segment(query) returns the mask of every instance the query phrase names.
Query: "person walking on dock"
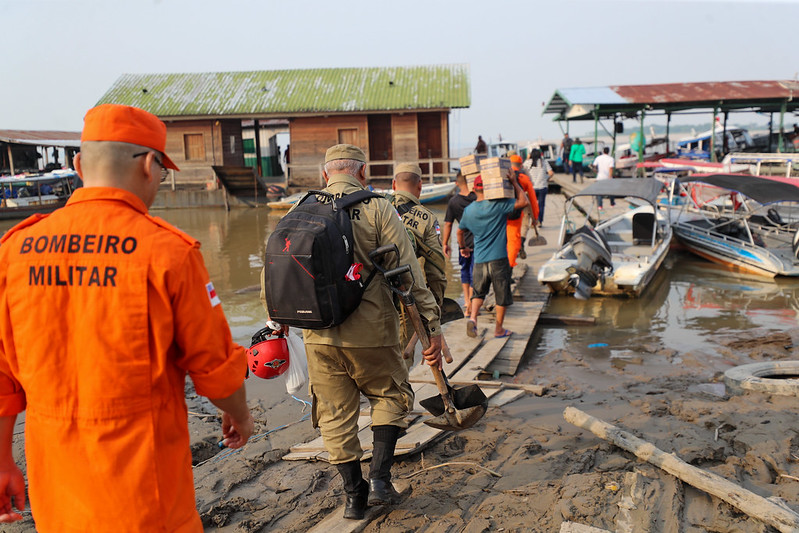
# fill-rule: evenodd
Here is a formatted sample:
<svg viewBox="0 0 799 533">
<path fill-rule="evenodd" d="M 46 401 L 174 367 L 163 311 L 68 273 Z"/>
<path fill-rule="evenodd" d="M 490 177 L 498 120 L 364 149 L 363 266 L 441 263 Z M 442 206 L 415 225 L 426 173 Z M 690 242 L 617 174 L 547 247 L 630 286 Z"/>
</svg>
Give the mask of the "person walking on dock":
<svg viewBox="0 0 799 533">
<path fill-rule="evenodd" d="M 413 238 L 416 255 L 421 261 L 425 281 L 440 309 L 442 306 L 447 283 L 446 270 L 446 261 L 441 242 L 441 230 L 436 216 L 419 201 L 422 187 L 421 170 L 417 163 L 402 163 L 397 165 L 392 185 L 394 193 L 391 197 L 391 201 Z M 413 334 L 413 329 L 407 317 L 403 322 L 400 345 L 403 349 L 407 345 Z M 413 357 L 405 361 L 409 367 L 413 365 Z"/>
<path fill-rule="evenodd" d="M 166 127 L 156 116 L 137 108 L 106 103 L 87 111 L 75 166 L 85 185 L 73 193 L 66 206 L 47 216 L 31 217 L 5 233 L 0 250 L 0 293 L 4 302 L 0 330 L 0 506 L 0 522 L 10 522 L 22 518 L 11 510 L 11 497 L 19 510 L 24 506 L 24 480 L 12 457 L 12 434 L 17 414 L 25 409 L 25 452 L 30 501 L 37 532 L 118 531 L 139 532 L 162 531 L 203 532 L 203 526 L 196 507 L 184 387 L 187 373 L 197 391 L 222 410 L 223 443 L 232 449 L 244 446 L 254 429 L 243 383 L 247 367 L 244 348 L 234 343 L 218 297 L 204 265 L 198 241 L 147 212 L 169 169 L 179 170 L 165 153 Z"/>
<path fill-rule="evenodd" d="M 506 307 L 513 304 L 511 289 L 511 268 L 508 261 L 506 224 L 508 215 L 515 209 L 523 209 L 529 202 L 527 197 L 519 185 L 515 173 L 509 169 L 506 179 L 514 185 L 515 199 L 505 198 L 486 201 L 483 191 L 483 182 L 481 176 L 477 177 L 474 183 L 474 191 L 477 199 L 465 209 L 458 231 L 459 246 L 464 247 L 465 230 L 474 234 L 474 270 L 473 293 L 470 310 L 470 318 L 467 322 L 467 335 L 475 338 L 477 330 L 477 316 L 490 287 L 493 286 L 496 299 L 496 314 L 495 337 L 508 337 L 512 332 L 503 327 Z"/>
<path fill-rule="evenodd" d="M 575 142 L 571 147 L 569 159 L 572 167 L 573 182 L 575 182 L 578 171 L 580 175 L 580 183 L 584 183 L 584 178 L 583 159 L 586 152 L 585 147 L 580 139 L 576 138 Z"/>
<path fill-rule="evenodd" d="M 445 223 L 443 233 L 443 251 L 448 258 L 451 253 L 450 241 L 453 223 L 461 221 L 465 208 L 475 200 L 476 196 L 474 192 L 469 191 L 466 177 L 459 171 L 455 180 L 459 191 L 449 199 L 445 216 Z M 463 246 L 458 246 L 461 286 L 463 290 L 464 300 L 468 313 L 472 292 L 473 261 L 474 239 L 472 233 L 464 230 Z"/>
<path fill-rule="evenodd" d="M 563 168 L 563 172 L 567 174 L 571 173 L 570 160 L 571 148 L 573 144 L 573 140 L 570 138 L 568 133 L 564 133 L 564 137 L 561 144 L 561 160 Z"/>
<path fill-rule="evenodd" d="M 537 200 L 533 186 L 529 177 L 522 169 L 522 160 L 520 156 L 513 154 L 510 158 L 513 172 L 516 172 L 516 177 L 520 186 L 526 194 L 528 199 L 528 206 L 523 209 L 514 210 L 508 217 L 506 225 L 507 237 L 507 251 L 509 262 L 511 268 L 515 267 L 517 263 L 517 258 L 521 255 L 522 259 L 526 259 L 526 253 L 524 250 L 524 238 L 529 228 L 529 223 L 526 230 L 522 232 L 523 222 L 529 220 L 533 223 L 537 222 L 539 212 Z"/>
<path fill-rule="evenodd" d="M 524 165 L 531 179 L 535 193 L 538 205 L 538 220 L 539 226 L 543 223 L 545 206 L 549 179 L 555 174 L 548 162 L 543 158 L 540 150 L 537 148 L 531 151 L 530 155 Z"/>
<path fill-rule="evenodd" d="M 609 147 L 603 147 L 603 153 L 596 158 L 592 164 L 592 166 L 596 168 L 597 173 L 596 180 L 599 181 L 611 179 L 615 165 L 615 161 L 613 157 L 609 155 Z M 598 202 L 598 208 L 603 210 L 603 197 L 599 197 Z M 610 205 L 615 207 L 615 199 L 610 196 Z"/>
<path fill-rule="evenodd" d="M 478 141 L 475 147 L 474 152 L 476 154 L 486 155 L 487 153 L 487 145 L 483 139 L 479 134 L 478 139 Z"/>
<path fill-rule="evenodd" d="M 402 357 L 399 335 L 399 320 L 388 284 L 378 275 L 366 288 L 359 306 L 342 324 L 326 329 L 304 330 L 304 339 L 307 353 L 314 425 L 319 427 L 331 464 L 335 465 L 342 478 L 346 496 L 344 518 L 363 519 L 367 505 L 398 503 L 400 496 L 391 483 L 391 469 L 396 444 L 400 431 L 407 426 L 406 418 L 413 403 L 413 392 L 407 381 L 408 372 Z M 354 243 L 354 261 L 368 272 L 373 268 L 368 253 L 379 247 L 395 243 L 399 252 L 399 265 L 410 265 L 414 280 L 423 276 L 404 226 L 390 202 L 383 198 L 369 198 L 350 210 Z M 323 175 L 327 185 L 324 191 L 338 197 L 364 190 L 366 156 L 359 147 L 339 143 L 326 151 Z M 441 365 L 441 338 L 440 311 L 430 290 L 422 284 L 414 283 L 412 293 L 429 331 L 431 346 L 422 353 L 429 365 Z M 370 400 L 374 445 L 368 483 L 363 479 L 360 462 L 363 452 L 358 436 L 361 392 Z"/>
</svg>

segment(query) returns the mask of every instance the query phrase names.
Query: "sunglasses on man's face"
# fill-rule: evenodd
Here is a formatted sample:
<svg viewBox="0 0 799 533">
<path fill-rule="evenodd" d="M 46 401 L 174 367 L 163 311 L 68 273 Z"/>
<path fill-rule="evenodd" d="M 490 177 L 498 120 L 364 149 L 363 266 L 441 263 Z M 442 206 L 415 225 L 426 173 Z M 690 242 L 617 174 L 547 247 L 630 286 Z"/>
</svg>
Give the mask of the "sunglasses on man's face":
<svg viewBox="0 0 799 533">
<path fill-rule="evenodd" d="M 169 170 L 162 162 L 157 155 L 154 155 L 154 159 L 161 168 L 161 182 L 165 181 L 169 174 Z M 145 156 L 150 153 L 156 154 L 154 152 L 141 152 L 139 153 L 133 154 L 133 158 L 139 157 L 141 156 Z"/>
</svg>

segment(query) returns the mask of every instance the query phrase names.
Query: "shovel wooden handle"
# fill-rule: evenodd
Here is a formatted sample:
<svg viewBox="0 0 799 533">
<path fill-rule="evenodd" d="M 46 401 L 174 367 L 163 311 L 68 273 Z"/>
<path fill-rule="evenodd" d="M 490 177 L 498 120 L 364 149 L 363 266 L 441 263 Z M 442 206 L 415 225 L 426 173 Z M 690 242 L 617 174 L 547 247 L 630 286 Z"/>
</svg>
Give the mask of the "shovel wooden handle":
<svg viewBox="0 0 799 533">
<path fill-rule="evenodd" d="M 404 303 L 406 311 L 422 344 L 423 350 L 427 350 L 430 346 L 430 340 L 422 321 L 415 303 Z M 432 372 L 439 392 L 442 398 L 446 411 L 450 413 L 455 413 L 455 408 L 450 397 L 448 386 L 440 368 L 436 365 L 430 367 Z"/>
<path fill-rule="evenodd" d="M 416 343 L 418 342 L 418 335 L 414 330 L 414 332 L 403 352 L 403 359 L 409 359 L 413 358 L 415 350 Z"/>
</svg>

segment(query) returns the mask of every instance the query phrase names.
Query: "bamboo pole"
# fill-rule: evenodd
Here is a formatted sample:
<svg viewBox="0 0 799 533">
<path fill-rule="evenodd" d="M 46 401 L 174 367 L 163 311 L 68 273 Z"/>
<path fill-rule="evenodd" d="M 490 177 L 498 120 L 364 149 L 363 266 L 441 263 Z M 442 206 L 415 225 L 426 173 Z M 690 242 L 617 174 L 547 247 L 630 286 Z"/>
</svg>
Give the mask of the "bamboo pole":
<svg viewBox="0 0 799 533">
<path fill-rule="evenodd" d="M 720 476 L 692 466 L 686 463 L 673 454 L 667 454 L 650 443 L 573 407 L 567 407 L 564 411 L 564 417 L 567 422 L 588 430 L 598 436 L 630 452 L 685 482 L 718 498 L 734 506 L 748 515 L 776 528 L 781 532 L 786 533 L 799 531 L 799 514 L 794 512 L 737 485 Z"/>
</svg>

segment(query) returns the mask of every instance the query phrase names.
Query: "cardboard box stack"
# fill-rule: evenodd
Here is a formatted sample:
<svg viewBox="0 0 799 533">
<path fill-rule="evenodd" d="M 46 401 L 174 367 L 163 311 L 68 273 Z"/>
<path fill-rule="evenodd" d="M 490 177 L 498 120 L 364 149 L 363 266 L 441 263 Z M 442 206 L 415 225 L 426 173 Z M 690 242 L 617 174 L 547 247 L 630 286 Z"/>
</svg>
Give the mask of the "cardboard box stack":
<svg viewBox="0 0 799 533">
<path fill-rule="evenodd" d="M 494 158 L 488 158 L 480 162 L 480 172 L 483 182 L 485 199 L 515 198 L 515 190 L 512 184 L 506 178 L 506 174 L 511 167 L 510 158 L 505 158 L 496 157 Z"/>
<path fill-rule="evenodd" d="M 460 158 L 461 172 L 466 179 L 468 187 L 470 191 L 473 189 L 473 184 L 475 179 L 480 173 L 480 162 L 484 160 L 487 156 L 483 155 L 476 155 L 472 154 Z"/>
</svg>

